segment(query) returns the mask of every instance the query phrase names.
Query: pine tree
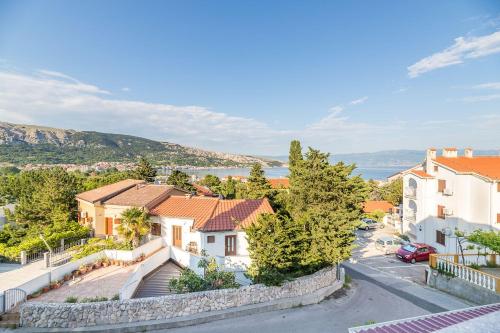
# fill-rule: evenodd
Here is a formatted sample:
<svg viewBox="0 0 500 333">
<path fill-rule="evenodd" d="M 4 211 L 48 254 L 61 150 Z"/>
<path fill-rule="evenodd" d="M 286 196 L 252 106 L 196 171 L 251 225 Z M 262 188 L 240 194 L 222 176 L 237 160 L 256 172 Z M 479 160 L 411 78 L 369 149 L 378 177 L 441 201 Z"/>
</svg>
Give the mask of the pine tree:
<svg viewBox="0 0 500 333">
<path fill-rule="evenodd" d="M 143 157 L 141 157 L 138 164 L 137 168 L 135 170 L 135 174 L 138 179 L 144 180 L 148 182 L 154 182 L 157 172 L 156 170 L 151 164 L 148 160 Z"/>
<path fill-rule="evenodd" d="M 179 170 L 173 170 L 171 174 L 168 176 L 167 180 L 167 184 L 172 185 L 185 190 L 192 192 L 196 191 L 195 190 L 193 186 L 189 181 L 189 175 Z"/>
<path fill-rule="evenodd" d="M 227 199 L 234 199 L 236 196 L 236 192 L 237 182 L 230 176 L 229 175 L 226 181 L 221 183 L 220 188 L 220 194 L 221 194 Z"/>
<path fill-rule="evenodd" d="M 301 161 L 303 160 L 301 143 L 297 140 L 293 140 L 290 144 L 289 157 L 289 168 L 292 169 Z"/>
<path fill-rule="evenodd" d="M 252 199 L 257 199 L 265 197 L 271 189 L 271 185 L 265 177 L 264 175 L 264 171 L 259 163 L 255 163 L 252 167 L 250 174 L 246 183 L 248 192 L 247 194 L 247 198 Z"/>
</svg>

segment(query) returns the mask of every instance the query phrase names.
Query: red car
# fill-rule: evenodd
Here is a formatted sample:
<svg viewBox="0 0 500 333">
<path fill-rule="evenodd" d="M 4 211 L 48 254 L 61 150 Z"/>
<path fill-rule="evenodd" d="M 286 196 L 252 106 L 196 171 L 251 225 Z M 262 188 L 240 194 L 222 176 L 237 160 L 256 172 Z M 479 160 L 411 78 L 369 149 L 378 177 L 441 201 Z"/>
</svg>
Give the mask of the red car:
<svg viewBox="0 0 500 333">
<path fill-rule="evenodd" d="M 436 249 L 433 247 L 426 244 L 420 243 L 411 243 L 402 246 L 396 253 L 396 257 L 406 262 L 414 263 L 418 261 L 427 261 L 430 254 L 436 253 Z"/>
</svg>

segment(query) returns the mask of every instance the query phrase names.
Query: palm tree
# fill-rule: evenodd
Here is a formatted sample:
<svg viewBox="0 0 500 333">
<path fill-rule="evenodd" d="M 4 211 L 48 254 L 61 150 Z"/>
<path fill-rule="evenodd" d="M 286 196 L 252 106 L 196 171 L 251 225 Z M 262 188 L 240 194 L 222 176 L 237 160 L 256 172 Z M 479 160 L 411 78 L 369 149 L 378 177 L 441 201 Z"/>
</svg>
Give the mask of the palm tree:
<svg viewBox="0 0 500 333">
<path fill-rule="evenodd" d="M 122 220 L 120 224 L 117 229 L 118 233 L 125 238 L 127 242 L 131 243 L 134 248 L 138 247 L 140 242 L 141 237 L 149 233 L 151 228 L 151 224 L 149 216 L 146 212 L 140 209 L 136 208 L 130 208 L 122 212 Z"/>
</svg>

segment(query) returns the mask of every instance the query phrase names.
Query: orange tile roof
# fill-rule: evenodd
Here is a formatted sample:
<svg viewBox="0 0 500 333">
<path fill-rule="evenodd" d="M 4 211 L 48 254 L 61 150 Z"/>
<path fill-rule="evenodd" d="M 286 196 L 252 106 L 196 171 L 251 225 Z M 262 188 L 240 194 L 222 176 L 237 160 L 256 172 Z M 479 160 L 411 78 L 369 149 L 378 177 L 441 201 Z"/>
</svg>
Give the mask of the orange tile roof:
<svg viewBox="0 0 500 333">
<path fill-rule="evenodd" d="M 488 178 L 492 180 L 500 180 L 500 156 L 486 156 L 466 157 L 463 156 L 459 157 L 451 158 L 441 157 L 437 157 L 435 161 L 436 162 L 453 170 L 458 173 L 465 173 L 476 174 Z"/>
<path fill-rule="evenodd" d="M 289 188 L 289 179 L 287 178 L 271 178 L 273 179 L 268 179 L 268 181 L 273 189 L 284 189 Z"/>
<path fill-rule="evenodd" d="M 194 228 L 203 231 L 216 231 L 235 230 L 242 229 L 256 222 L 258 217 L 262 213 L 274 213 L 267 199 L 263 199 L 251 200 L 247 199 L 233 200 L 221 200 L 217 198 L 199 197 L 191 197 L 171 196 L 150 211 L 151 215 L 162 216 L 186 218 L 190 218 L 194 219 Z"/>
<path fill-rule="evenodd" d="M 394 210 L 394 205 L 387 201 L 378 201 L 372 200 L 370 201 L 366 201 L 363 206 L 363 211 L 366 213 L 372 213 L 375 211 L 379 210 L 387 213 L 392 211 L 393 208 Z"/>
<path fill-rule="evenodd" d="M 126 179 L 113 184 L 108 185 L 104 186 L 88 191 L 77 194 L 75 198 L 90 202 L 92 203 L 110 198 L 138 184 L 146 183 L 142 180 Z"/>
<path fill-rule="evenodd" d="M 432 175 L 428 174 L 422 170 L 411 170 L 409 173 L 416 175 L 422 178 L 435 178 Z"/>
<path fill-rule="evenodd" d="M 193 183 L 194 184 L 192 184 L 196 191 L 197 196 L 198 195 L 205 196 L 214 196 L 214 194 L 208 187 Z"/>
<path fill-rule="evenodd" d="M 145 207 L 151 202 L 160 197 L 165 197 L 175 187 L 168 185 L 142 184 L 139 184 L 128 189 L 115 196 L 114 196 L 109 199 L 102 202 L 107 205 L 131 206 L 140 207 Z"/>
</svg>

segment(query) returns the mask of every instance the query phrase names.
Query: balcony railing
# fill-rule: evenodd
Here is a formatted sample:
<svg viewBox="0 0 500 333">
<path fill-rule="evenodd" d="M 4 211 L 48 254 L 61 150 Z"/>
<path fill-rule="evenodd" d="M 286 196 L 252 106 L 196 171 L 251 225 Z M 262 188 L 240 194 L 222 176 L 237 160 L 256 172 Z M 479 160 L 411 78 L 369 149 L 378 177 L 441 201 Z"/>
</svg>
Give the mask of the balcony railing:
<svg viewBox="0 0 500 333">
<path fill-rule="evenodd" d="M 403 216 L 405 220 L 411 223 L 415 223 L 416 221 L 416 213 L 412 210 L 408 209 L 404 211 L 404 216 Z"/>
<path fill-rule="evenodd" d="M 429 266 L 433 268 L 451 275 L 456 278 L 459 278 L 470 283 L 500 294 L 500 277 L 495 276 L 469 267 L 462 264 L 458 263 L 461 259 L 461 255 L 455 254 L 431 254 L 429 258 Z M 493 260 L 496 262 L 496 255 L 491 255 Z M 466 257 L 477 256 L 476 255 L 469 255 L 465 255 Z M 466 258 L 466 264 L 468 261 Z"/>
<path fill-rule="evenodd" d="M 412 187 L 405 187 L 404 190 L 404 196 L 408 198 L 412 198 L 415 199 L 416 197 L 416 188 Z"/>
</svg>

